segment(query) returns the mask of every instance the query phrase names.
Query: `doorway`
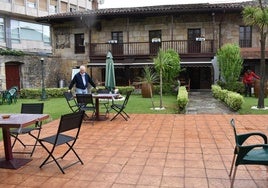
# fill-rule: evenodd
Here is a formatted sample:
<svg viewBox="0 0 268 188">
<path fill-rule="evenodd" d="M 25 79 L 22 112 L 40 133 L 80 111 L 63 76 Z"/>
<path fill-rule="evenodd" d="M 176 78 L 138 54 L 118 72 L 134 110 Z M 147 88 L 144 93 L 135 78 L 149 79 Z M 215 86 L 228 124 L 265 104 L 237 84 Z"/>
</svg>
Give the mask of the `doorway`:
<svg viewBox="0 0 268 188">
<path fill-rule="evenodd" d="M 161 49 L 161 42 L 162 38 L 161 40 L 162 35 L 161 30 L 152 30 L 150 31 L 149 32 L 149 38 L 150 50 L 150 54 L 154 55 L 158 53 L 159 49 L 160 47 Z"/>
<path fill-rule="evenodd" d="M 187 67 L 187 73 L 188 73 L 191 84 L 190 85 L 190 89 L 192 90 L 207 89 L 211 89 L 212 79 L 212 74 L 211 67 Z"/>
<path fill-rule="evenodd" d="M 201 51 L 201 43 L 200 41 L 196 41 L 196 38 L 201 36 L 201 29 L 199 28 L 195 28 L 197 29 L 188 29 L 188 53 L 200 53 Z"/>
<path fill-rule="evenodd" d="M 8 89 L 14 86 L 17 86 L 20 91 L 20 64 L 18 63 L 7 63 L 5 64 L 6 80 L 6 89 Z"/>
<path fill-rule="evenodd" d="M 122 31 L 118 31 L 116 32 L 112 32 L 111 34 L 112 40 L 117 41 L 114 43 L 112 43 L 112 54 L 115 55 L 123 55 L 123 33 Z"/>
</svg>

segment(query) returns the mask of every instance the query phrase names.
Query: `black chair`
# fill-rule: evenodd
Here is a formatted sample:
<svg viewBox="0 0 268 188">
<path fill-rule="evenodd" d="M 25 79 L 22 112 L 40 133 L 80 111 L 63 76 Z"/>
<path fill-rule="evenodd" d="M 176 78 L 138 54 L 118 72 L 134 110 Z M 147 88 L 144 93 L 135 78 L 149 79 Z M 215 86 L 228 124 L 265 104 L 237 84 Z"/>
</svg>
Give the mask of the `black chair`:
<svg viewBox="0 0 268 188">
<path fill-rule="evenodd" d="M 21 153 L 30 154 L 30 156 L 32 156 L 34 152 L 37 145 L 37 139 L 39 138 L 41 131 L 42 126 L 42 122 L 36 122 L 34 126 L 28 126 L 30 127 L 12 129 L 10 130 L 10 134 L 13 138 L 14 136 L 14 140 L 11 147 L 13 149 L 17 141 L 23 145 L 24 147 L 29 146 L 33 146 L 32 150 L 30 151 L 13 151 L 13 153 Z M 43 114 L 44 104 L 45 103 L 23 103 L 21 106 L 21 113 L 32 114 Z M 19 135 L 23 135 L 24 134 L 28 134 L 33 137 L 36 138 L 34 144 L 24 144 L 22 140 L 19 137 Z M 37 136 L 35 136 L 31 133 L 34 131 L 37 131 Z"/>
<path fill-rule="evenodd" d="M 63 174 L 65 174 L 64 169 L 68 168 L 80 162 L 82 164 L 84 163 L 83 162 L 78 155 L 74 149 L 74 146 L 78 138 L 82 122 L 84 115 L 84 111 L 80 111 L 74 113 L 62 115 L 60 121 L 58 129 L 56 134 L 54 135 L 39 139 L 38 140 L 43 147 L 48 153 L 47 157 L 40 166 L 41 169 L 43 166 L 52 162 L 55 162 Z M 71 150 L 74 153 L 78 160 L 70 164 L 66 165 L 62 167 L 58 161 L 59 159 L 63 159 Z M 62 156 L 57 158 L 55 156 L 56 151 L 55 151 L 57 146 L 65 145 L 65 143 L 68 147 Z M 52 144 L 52 148 L 48 146 Z M 48 160 L 51 156 L 52 160 Z"/>
<path fill-rule="evenodd" d="M 236 146 L 235 144 L 234 153 L 234 154 L 229 175 L 231 178 L 231 188 L 233 187 L 235 179 L 237 168 L 240 165 L 268 165 L 268 153 L 267 136 L 264 134 L 260 132 L 253 132 L 242 134 L 237 134 L 234 119 L 231 119 L 230 123 L 233 128 Z M 261 137 L 264 143 L 265 144 L 255 144 L 249 145 L 247 144 L 243 145 L 247 139 L 248 140 L 251 136 L 257 137 L 255 136 Z M 234 168 L 233 177 L 232 175 L 233 167 Z"/>
<path fill-rule="evenodd" d="M 71 92 L 64 92 L 64 96 L 68 105 L 72 112 L 75 112 L 79 111 L 79 107 L 77 103 L 75 98 Z"/>
<path fill-rule="evenodd" d="M 111 120 L 111 121 L 115 119 L 119 114 L 127 121 L 129 117 L 130 118 L 128 114 L 124 111 L 126 107 L 130 96 L 132 92 L 133 91 L 127 91 L 127 92 L 124 102 L 121 104 L 115 103 L 113 99 L 113 101 L 111 107 L 111 109 L 115 110 L 117 113 Z"/>
<path fill-rule="evenodd" d="M 93 122 L 96 110 L 92 95 L 93 94 L 76 94 L 76 98 L 78 107 L 80 111 L 92 111 L 92 114 L 90 118 L 85 112 L 85 116 L 84 120 L 92 120 L 92 122 Z"/>
<path fill-rule="evenodd" d="M 105 112 L 107 116 L 109 113 L 110 107 L 109 109 L 109 104 L 110 102 L 109 101 L 111 100 L 107 99 L 99 99 L 99 104 L 102 104 L 105 108 L 106 111 Z M 107 89 L 98 89 L 97 92 L 99 94 L 106 94 L 111 92 Z"/>
</svg>

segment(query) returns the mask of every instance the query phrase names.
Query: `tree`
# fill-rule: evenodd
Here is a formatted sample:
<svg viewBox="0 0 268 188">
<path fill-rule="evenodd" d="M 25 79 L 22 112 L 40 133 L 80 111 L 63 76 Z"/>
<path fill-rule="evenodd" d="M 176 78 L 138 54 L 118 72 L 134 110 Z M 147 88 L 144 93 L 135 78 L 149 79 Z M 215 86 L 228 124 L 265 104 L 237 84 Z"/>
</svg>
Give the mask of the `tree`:
<svg viewBox="0 0 268 188">
<path fill-rule="evenodd" d="M 179 74 L 180 70 L 180 59 L 178 53 L 172 49 L 169 49 L 166 51 L 159 49 L 159 51 L 156 57 L 155 59 L 154 57 L 154 64 L 155 68 L 159 75 L 160 83 L 160 108 L 163 108 L 162 100 L 163 90 L 163 78 L 164 78 L 166 82 L 172 83 L 171 81 Z"/>
<path fill-rule="evenodd" d="M 243 61 L 240 52 L 240 48 L 238 45 L 234 44 L 225 44 L 218 50 L 217 55 L 217 59 L 219 64 L 220 72 L 221 70 L 221 75 L 226 83 L 227 85 L 231 84 L 235 82 L 239 79 L 242 68 Z"/>
<path fill-rule="evenodd" d="M 139 83 L 143 84 L 142 85 L 142 90 L 144 87 L 148 87 L 149 92 L 150 94 L 149 93 L 152 103 L 153 109 L 155 108 L 153 100 L 153 94 L 152 90 L 153 84 L 157 82 L 158 80 L 158 75 L 153 71 L 151 67 L 147 66 L 145 66 L 143 70 L 143 75 L 142 77 L 138 77 Z"/>
<path fill-rule="evenodd" d="M 261 44 L 260 54 L 261 58 L 260 59 L 260 91 L 258 99 L 258 103 L 257 108 L 264 108 L 264 96 L 265 76 L 265 69 L 266 71 L 265 64 L 265 51 L 266 39 L 268 28 L 268 8 L 263 6 L 263 4 L 262 0 L 258 0 L 258 2 L 259 6 L 255 6 L 245 7 L 242 13 L 245 24 L 252 26 L 256 26 L 259 31 L 260 35 L 260 46 Z"/>
</svg>

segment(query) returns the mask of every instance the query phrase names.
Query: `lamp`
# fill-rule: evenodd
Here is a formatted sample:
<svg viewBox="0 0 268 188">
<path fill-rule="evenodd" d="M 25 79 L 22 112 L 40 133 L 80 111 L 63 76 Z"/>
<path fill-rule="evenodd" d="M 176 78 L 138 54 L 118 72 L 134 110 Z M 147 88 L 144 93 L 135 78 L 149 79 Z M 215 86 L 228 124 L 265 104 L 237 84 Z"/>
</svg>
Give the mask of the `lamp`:
<svg viewBox="0 0 268 188">
<path fill-rule="evenodd" d="M 44 57 L 40 58 L 41 65 L 42 75 L 41 73 L 42 79 L 42 89 L 41 96 L 41 100 L 46 100 L 47 98 L 45 89 L 44 76 L 44 58 L 42 58 Z"/>
</svg>

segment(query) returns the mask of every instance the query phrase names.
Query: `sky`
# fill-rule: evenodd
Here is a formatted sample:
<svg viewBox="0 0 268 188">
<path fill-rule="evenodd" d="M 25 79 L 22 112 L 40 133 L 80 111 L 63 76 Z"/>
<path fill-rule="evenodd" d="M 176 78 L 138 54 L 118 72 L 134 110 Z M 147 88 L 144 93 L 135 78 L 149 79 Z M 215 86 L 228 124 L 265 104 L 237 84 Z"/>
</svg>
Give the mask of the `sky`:
<svg viewBox="0 0 268 188">
<path fill-rule="evenodd" d="M 100 9 L 107 8 L 111 8 L 130 7 L 137 7 L 146 6 L 163 5 L 182 4 L 204 3 L 221 3 L 234 2 L 249 1 L 247 0 L 185 0 L 187 1 L 179 0 L 101 0 L 105 2 L 99 6 Z"/>
</svg>

